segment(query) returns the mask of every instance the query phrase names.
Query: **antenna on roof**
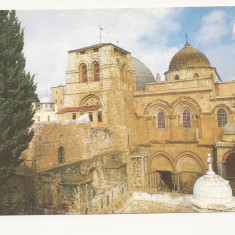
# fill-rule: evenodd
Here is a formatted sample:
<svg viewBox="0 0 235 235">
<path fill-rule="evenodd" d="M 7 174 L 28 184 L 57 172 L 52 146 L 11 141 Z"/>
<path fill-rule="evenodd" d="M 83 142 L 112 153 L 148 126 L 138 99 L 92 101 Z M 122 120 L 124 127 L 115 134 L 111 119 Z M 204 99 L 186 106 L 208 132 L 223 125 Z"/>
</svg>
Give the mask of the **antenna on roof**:
<svg viewBox="0 0 235 235">
<path fill-rule="evenodd" d="M 186 32 L 186 45 L 190 44 L 188 42 L 188 36 Z"/>
<path fill-rule="evenodd" d="M 117 39 L 117 47 L 119 42 Z"/>
</svg>

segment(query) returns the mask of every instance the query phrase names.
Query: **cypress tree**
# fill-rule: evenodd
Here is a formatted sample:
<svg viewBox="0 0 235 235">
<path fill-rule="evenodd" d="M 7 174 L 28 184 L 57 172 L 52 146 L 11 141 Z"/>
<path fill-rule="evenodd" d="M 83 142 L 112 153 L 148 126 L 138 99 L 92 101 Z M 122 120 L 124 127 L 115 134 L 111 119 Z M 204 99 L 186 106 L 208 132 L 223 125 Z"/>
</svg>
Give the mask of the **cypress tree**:
<svg viewBox="0 0 235 235">
<path fill-rule="evenodd" d="M 34 77 L 25 71 L 25 60 L 23 52 L 24 40 L 24 34 L 19 21 L 18 20 L 15 11 L 0 11 L 0 185 L 4 183 L 14 173 L 15 169 L 21 162 L 20 158 L 21 154 L 28 146 L 33 136 L 33 130 L 29 130 L 33 122 L 32 120 L 34 113 L 31 103 L 36 101 L 37 97 L 35 93 L 36 87 L 34 83 Z"/>
</svg>

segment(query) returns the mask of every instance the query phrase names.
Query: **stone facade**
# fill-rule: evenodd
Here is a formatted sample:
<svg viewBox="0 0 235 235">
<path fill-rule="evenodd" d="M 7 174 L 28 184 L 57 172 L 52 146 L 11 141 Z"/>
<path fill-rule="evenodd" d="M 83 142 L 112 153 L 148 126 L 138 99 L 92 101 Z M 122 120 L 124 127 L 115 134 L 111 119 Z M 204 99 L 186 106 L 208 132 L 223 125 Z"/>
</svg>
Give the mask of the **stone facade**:
<svg viewBox="0 0 235 235">
<path fill-rule="evenodd" d="M 175 191 L 183 193 L 192 193 L 193 186 L 196 180 L 207 171 L 207 154 L 211 153 L 213 157 L 215 170 L 221 175 L 226 175 L 226 159 L 235 153 L 233 132 L 227 139 L 223 133 L 224 124 L 235 122 L 234 108 L 235 100 L 235 81 L 224 82 L 218 81 L 216 69 L 210 66 L 208 59 L 200 51 L 193 49 L 188 43 L 173 59 L 166 74 L 166 81 L 161 81 L 159 76 L 155 83 L 148 72 L 147 78 L 143 73 L 139 76 L 140 71 L 134 69 L 130 53 L 110 43 L 95 45 L 77 50 L 69 51 L 66 86 L 55 87 L 51 89 L 55 107 L 55 113 L 57 118 L 55 122 L 38 123 L 34 125 L 35 136 L 27 151 L 21 157 L 35 160 L 37 169 L 37 207 L 47 207 L 72 213 L 98 213 L 129 190 Z M 89 123 L 79 123 L 78 118 L 84 114 L 88 114 L 90 119 Z M 136 89 L 136 84 L 141 84 L 141 89 Z"/>
</svg>

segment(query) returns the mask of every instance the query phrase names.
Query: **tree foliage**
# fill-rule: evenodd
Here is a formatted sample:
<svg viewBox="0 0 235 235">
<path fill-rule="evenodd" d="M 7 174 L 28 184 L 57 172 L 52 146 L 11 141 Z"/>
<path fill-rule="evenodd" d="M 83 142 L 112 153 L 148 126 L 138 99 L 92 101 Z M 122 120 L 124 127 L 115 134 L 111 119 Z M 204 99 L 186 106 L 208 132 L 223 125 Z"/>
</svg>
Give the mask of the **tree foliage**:
<svg viewBox="0 0 235 235">
<path fill-rule="evenodd" d="M 20 158 L 22 151 L 28 148 L 29 143 L 32 139 L 33 135 L 33 130 L 29 130 L 33 122 L 32 120 L 34 113 L 31 103 L 38 99 L 35 93 L 36 87 L 34 83 L 34 77 L 25 71 L 25 60 L 23 52 L 24 42 L 24 33 L 14 11 L 4 11 L 0 11 L 0 89 L 0 185 L 4 183 L 14 173 L 15 169 L 21 162 Z"/>
</svg>

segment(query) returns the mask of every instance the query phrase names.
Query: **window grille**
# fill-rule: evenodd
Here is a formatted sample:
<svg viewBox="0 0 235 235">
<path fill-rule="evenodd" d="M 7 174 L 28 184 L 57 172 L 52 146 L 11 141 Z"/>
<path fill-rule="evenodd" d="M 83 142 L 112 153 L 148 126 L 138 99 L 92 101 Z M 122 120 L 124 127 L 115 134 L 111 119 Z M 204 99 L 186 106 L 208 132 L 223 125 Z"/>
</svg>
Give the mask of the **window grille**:
<svg viewBox="0 0 235 235">
<path fill-rule="evenodd" d="M 165 116 L 163 111 L 160 111 L 158 114 L 158 128 L 163 129 L 161 128 L 165 128 Z"/>
<path fill-rule="evenodd" d="M 63 147 L 60 147 L 58 151 L 58 160 L 59 164 L 61 164 L 65 162 L 65 151 Z"/>
<path fill-rule="evenodd" d="M 227 122 L 227 114 L 225 110 L 223 109 L 219 109 L 217 114 L 218 118 L 218 127 L 223 127 Z"/>
<path fill-rule="evenodd" d="M 183 126 L 184 128 L 188 128 L 191 127 L 191 112 L 187 109 L 185 109 L 183 113 Z"/>
</svg>

